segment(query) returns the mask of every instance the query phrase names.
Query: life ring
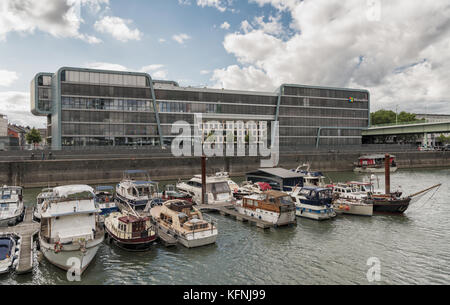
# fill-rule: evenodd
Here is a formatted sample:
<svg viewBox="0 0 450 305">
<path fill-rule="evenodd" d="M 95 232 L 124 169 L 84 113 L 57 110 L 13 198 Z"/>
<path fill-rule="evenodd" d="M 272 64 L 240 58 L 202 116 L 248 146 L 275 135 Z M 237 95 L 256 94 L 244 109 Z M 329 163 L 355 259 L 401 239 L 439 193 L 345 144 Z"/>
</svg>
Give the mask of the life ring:
<svg viewBox="0 0 450 305">
<path fill-rule="evenodd" d="M 60 242 L 56 242 L 54 246 L 54 252 L 56 253 L 60 253 L 62 251 L 63 247 L 63 246 Z"/>
</svg>

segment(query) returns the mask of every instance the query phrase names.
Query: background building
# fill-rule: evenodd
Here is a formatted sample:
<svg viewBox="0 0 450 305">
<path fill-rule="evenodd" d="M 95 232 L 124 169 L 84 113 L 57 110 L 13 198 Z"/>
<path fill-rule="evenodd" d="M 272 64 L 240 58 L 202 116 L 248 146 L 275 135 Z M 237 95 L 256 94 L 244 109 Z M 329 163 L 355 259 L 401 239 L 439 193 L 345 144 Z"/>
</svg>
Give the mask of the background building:
<svg viewBox="0 0 450 305">
<path fill-rule="evenodd" d="M 0 114 L 0 137 L 7 137 L 8 135 L 8 120 L 6 115 Z"/>
<path fill-rule="evenodd" d="M 33 114 L 47 116 L 47 142 L 51 144 L 53 149 L 76 146 L 129 145 L 152 145 L 169 144 L 176 135 L 171 133 L 173 123 L 184 120 L 193 126 L 195 114 L 202 114 L 203 123 L 199 126 L 206 138 L 212 128 L 220 124 L 226 125 L 229 121 L 247 123 L 252 121 L 257 123 L 257 129 L 252 131 L 255 135 L 262 136 L 270 131 L 270 121 L 280 121 L 280 146 L 315 145 L 361 145 L 361 130 L 369 126 L 370 100 L 369 92 L 365 90 L 304 86 L 300 85 L 283 85 L 275 92 L 260 92 L 181 87 L 176 82 L 152 80 L 148 74 L 140 73 L 106 71 L 75 68 L 62 68 L 56 73 L 38 73 L 31 83 L 31 110 Z M 251 131 L 245 129 L 241 134 L 235 134 L 236 138 L 245 137 Z"/>
</svg>

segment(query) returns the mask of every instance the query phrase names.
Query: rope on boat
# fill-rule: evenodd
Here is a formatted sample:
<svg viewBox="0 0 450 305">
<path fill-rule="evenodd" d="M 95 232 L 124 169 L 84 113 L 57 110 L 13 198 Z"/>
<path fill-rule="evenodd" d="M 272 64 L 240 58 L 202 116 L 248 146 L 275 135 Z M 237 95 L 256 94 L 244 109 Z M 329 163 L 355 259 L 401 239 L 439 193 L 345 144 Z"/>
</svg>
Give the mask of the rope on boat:
<svg viewBox="0 0 450 305">
<path fill-rule="evenodd" d="M 435 195 L 440 188 L 442 184 L 438 184 L 426 190 L 420 192 L 415 194 L 415 196 L 419 196 L 415 202 L 417 202 L 421 200 L 426 194 L 434 188 L 435 188 L 435 190 L 433 194 L 419 207 L 416 209 L 420 209 L 424 207 Z"/>
</svg>

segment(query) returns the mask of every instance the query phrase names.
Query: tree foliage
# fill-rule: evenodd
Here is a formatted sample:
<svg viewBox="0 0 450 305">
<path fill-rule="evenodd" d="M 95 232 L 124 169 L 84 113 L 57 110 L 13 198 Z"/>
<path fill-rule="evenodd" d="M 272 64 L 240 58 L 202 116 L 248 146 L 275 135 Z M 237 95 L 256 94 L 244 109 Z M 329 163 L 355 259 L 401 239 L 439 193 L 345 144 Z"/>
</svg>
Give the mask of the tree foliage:
<svg viewBox="0 0 450 305">
<path fill-rule="evenodd" d="M 395 124 L 396 122 L 396 114 L 394 111 L 381 109 L 373 113 L 371 113 L 371 121 L 372 125 L 389 124 Z M 397 122 L 399 123 L 406 122 L 410 122 L 417 121 L 416 116 L 415 114 L 403 111 L 398 114 L 397 118 Z"/>
<path fill-rule="evenodd" d="M 448 136 L 448 137 L 442 134 L 437 138 L 437 141 L 443 144 L 449 144 L 450 142 L 450 136 Z"/>
<path fill-rule="evenodd" d="M 26 134 L 26 140 L 28 144 L 39 144 L 42 140 L 42 138 L 40 132 L 34 128 L 32 128 L 31 131 Z"/>
</svg>

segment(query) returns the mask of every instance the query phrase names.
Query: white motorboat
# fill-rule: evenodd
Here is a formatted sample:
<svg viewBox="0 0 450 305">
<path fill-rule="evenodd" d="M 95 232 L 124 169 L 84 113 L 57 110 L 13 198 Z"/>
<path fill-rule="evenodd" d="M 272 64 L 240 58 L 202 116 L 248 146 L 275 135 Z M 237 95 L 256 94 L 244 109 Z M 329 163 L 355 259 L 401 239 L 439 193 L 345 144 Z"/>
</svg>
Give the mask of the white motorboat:
<svg viewBox="0 0 450 305">
<path fill-rule="evenodd" d="M 296 187 L 290 194 L 294 201 L 296 206 L 296 216 L 303 217 L 316 220 L 323 220 L 330 219 L 336 217 L 336 213 L 334 210 L 332 203 L 332 193 L 331 189 L 325 188 L 314 187 L 308 186 L 310 187 Z"/>
<path fill-rule="evenodd" d="M 0 274 L 8 273 L 16 267 L 19 261 L 20 250 L 21 238 L 14 234 L 5 233 L 7 234 L 0 234 Z"/>
<path fill-rule="evenodd" d="M 269 222 L 277 226 L 290 225 L 296 223 L 295 205 L 291 197 L 287 193 L 271 190 L 258 194 L 253 194 L 248 196 L 244 196 L 243 199 L 236 202 L 235 207 L 240 214 L 249 216 Z"/>
<path fill-rule="evenodd" d="M 373 214 L 373 204 L 366 203 L 368 196 L 368 186 L 363 183 L 358 183 L 354 182 L 351 184 L 339 184 L 333 187 L 334 200 L 333 201 L 334 208 L 337 213 L 351 214 L 353 215 L 372 216 Z"/>
<path fill-rule="evenodd" d="M 187 248 L 193 248 L 215 243 L 218 235 L 217 222 L 210 217 L 202 214 L 198 209 L 194 207 L 192 203 L 184 200 L 171 200 L 166 202 L 161 206 L 154 207 L 151 211 L 152 216 L 158 227 L 158 230 L 175 237 L 177 241 Z"/>
<path fill-rule="evenodd" d="M 131 208 L 137 212 L 142 213 L 149 202 L 160 196 L 159 191 L 158 183 L 151 181 L 148 172 L 144 170 L 129 170 L 124 172 L 123 180 L 116 186 L 116 203 L 120 210 L 127 210 Z M 140 179 L 137 177 L 144 177 Z"/>
<path fill-rule="evenodd" d="M 228 178 L 221 176 L 207 176 L 206 179 L 206 184 L 207 204 L 213 205 L 216 204 L 231 204 L 233 201 L 233 193 L 229 187 Z M 186 182 L 180 182 L 176 185 L 178 190 L 188 195 L 192 196 L 193 202 L 197 204 L 202 204 L 202 179 L 201 175 L 196 175 L 190 180 Z"/>
<path fill-rule="evenodd" d="M 23 202 L 22 188 L 15 186 L 8 186 L 4 185 L 3 187 L 0 187 L 0 227 L 13 226 L 22 221 L 24 216 L 25 210 Z"/>
<path fill-rule="evenodd" d="M 36 206 L 34 207 L 33 216 L 34 220 L 40 222 L 41 216 L 41 210 L 43 202 L 51 197 L 53 193 L 53 189 L 51 188 L 44 188 L 38 195 L 36 201 Z"/>
<path fill-rule="evenodd" d="M 296 173 L 303 174 L 303 185 L 304 187 L 308 186 L 319 187 L 326 187 L 326 178 L 322 173 L 317 171 L 315 172 L 310 170 L 310 166 L 309 162 L 299 166 L 295 169 L 291 170 Z"/>
<path fill-rule="evenodd" d="M 39 238 L 40 248 L 46 259 L 56 266 L 62 269 L 67 270 L 74 268 L 81 273 L 87 268 L 95 256 L 100 246 L 104 239 L 104 230 L 98 219 L 98 215 L 101 211 L 95 200 L 94 190 L 90 186 L 84 185 L 69 185 L 54 188 L 52 197 L 48 200 L 44 201 L 41 212 L 41 225 L 39 233 Z"/>
</svg>

